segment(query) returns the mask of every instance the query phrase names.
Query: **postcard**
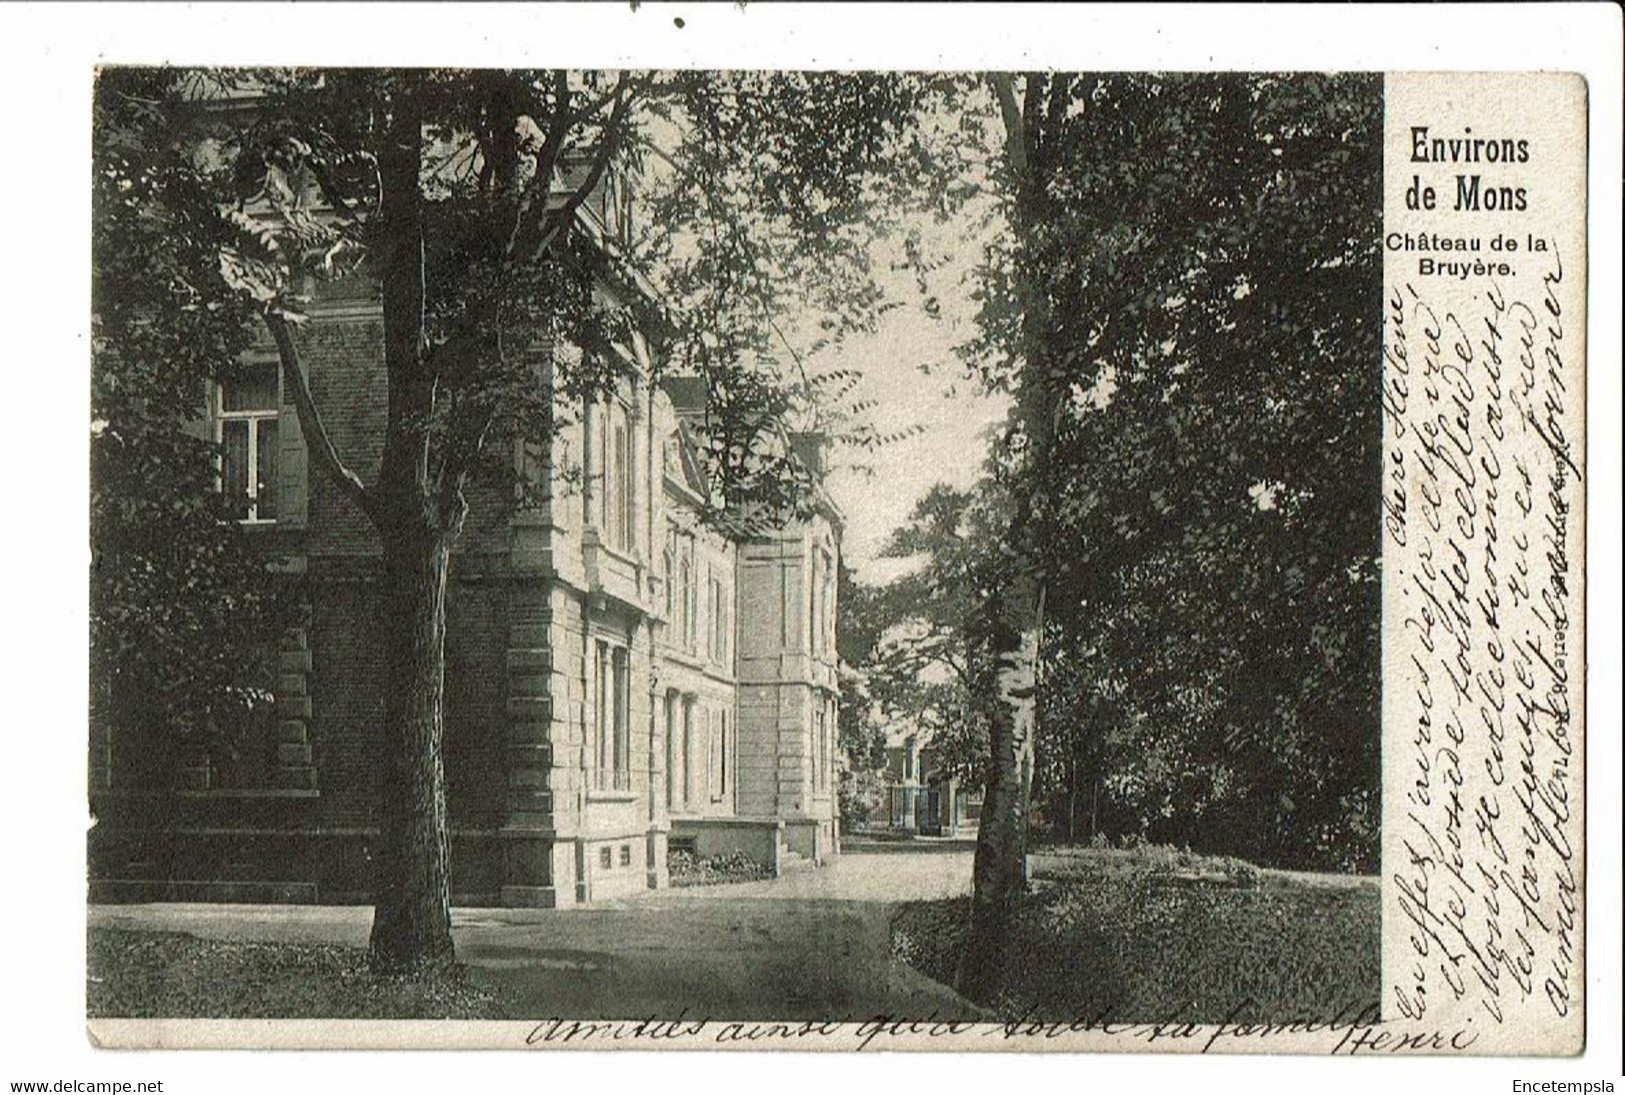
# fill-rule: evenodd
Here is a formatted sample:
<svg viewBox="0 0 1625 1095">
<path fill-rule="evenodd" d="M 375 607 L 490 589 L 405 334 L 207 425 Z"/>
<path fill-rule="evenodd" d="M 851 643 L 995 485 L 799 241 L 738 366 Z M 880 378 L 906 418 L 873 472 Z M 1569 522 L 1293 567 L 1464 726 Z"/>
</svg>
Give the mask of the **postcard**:
<svg viewBox="0 0 1625 1095">
<path fill-rule="evenodd" d="M 96 1046 L 892 1050 L 1563 1056 L 1582 1051 L 1587 1011 L 1585 842 L 1587 83 L 1571 72 L 165 67 L 109 61 L 94 78 L 92 212 L 88 1030 Z"/>
</svg>

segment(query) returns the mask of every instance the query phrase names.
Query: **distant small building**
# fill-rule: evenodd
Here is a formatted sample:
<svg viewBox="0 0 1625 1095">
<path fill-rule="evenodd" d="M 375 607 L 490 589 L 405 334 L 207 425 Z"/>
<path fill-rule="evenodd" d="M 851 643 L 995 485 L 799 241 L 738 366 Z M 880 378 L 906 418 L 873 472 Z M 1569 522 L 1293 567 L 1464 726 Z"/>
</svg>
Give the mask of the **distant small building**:
<svg viewBox="0 0 1625 1095">
<path fill-rule="evenodd" d="M 982 789 L 965 787 L 960 779 L 944 770 L 939 752 L 920 731 L 910 730 L 889 737 L 886 749 L 885 787 L 880 808 L 871 819 L 872 828 L 934 836 L 967 836 L 975 834 L 979 825 L 983 796 Z"/>
</svg>

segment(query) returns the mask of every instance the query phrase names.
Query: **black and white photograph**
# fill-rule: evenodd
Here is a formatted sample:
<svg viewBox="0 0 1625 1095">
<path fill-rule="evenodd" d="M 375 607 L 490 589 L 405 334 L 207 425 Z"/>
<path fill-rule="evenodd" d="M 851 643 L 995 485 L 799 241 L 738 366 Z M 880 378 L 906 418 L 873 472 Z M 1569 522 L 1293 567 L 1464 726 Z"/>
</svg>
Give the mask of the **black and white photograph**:
<svg viewBox="0 0 1625 1095">
<path fill-rule="evenodd" d="M 1617 795 L 1617 743 L 1587 747 L 1588 690 L 1587 567 L 1595 486 L 1588 354 L 1609 352 L 1591 296 L 1619 272 L 1587 233 L 1598 163 L 1618 163 L 1618 133 L 1597 128 L 1598 89 L 1576 65 L 1344 63 L 1336 52 L 1234 51 L 1232 62 L 1056 61 L 1039 11 L 1018 12 L 1033 52 L 857 48 L 750 51 L 748 20 L 826 42 L 872 34 L 856 6 L 630 4 L 548 7 L 628 33 L 523 46 L 546 5 L 366 5 L 403 22 L 352 52 L 223 45 L 234 22 L 197 8 L 187 49 L 98 48 L 65 121 L 83 156 L 53 173 L 84 221 L 63 371 L 77 377 L 66 425 L 84 476 L 62 479 L 75 644 L 53 736 L 67 742 L 72 894 L 37 900 L 82 927 L 84 1064 L 55 1090 L 167 1090 L 82 1086 L 92 1067 L 123 1079 L 189 1050 L 442 1049 L 1519 1057 L 1531 1080 L 1612 1074 L 1585 1053 L 1602 995 L 1617 997 L 1618 928 L 1589 896 L 1619 865 L 1586 858 L 1588 792 Z M 711 29 L 741 36 L 730 50 L 662 51 Z M 991 14 L 944 5 L 944 26 Z"/>
<path fill-rule="evenodd" d="M 863 1020 L 869 1017 L 1368 1022 L 1378 1018 L 1380 374 L 1382 79 L 1368 74 L 970 74 L 168 69 L 104 68 L 96 88 L 90 900 L 92 1013 L 136 1016 Z"/>
</svg>

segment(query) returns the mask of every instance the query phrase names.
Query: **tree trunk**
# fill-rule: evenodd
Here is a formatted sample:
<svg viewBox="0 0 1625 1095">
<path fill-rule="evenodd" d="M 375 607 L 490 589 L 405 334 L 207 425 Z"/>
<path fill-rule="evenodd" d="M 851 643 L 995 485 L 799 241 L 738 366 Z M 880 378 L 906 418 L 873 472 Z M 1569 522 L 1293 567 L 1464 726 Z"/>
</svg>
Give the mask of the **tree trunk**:
<svg viewBox="0 0 1625 1095">
<path fill-rule="evenodd" d="M 1078 782 L 1080 775 L 1075 761 L 1070 767 L 1068 782 L 1068 807 L 1067 838 L 1069 844 L 1075 844 L 1077 839 L 1077 814 Z"/>
<path fill-rule="evenodd" d="M 379 154 L 381 237 L 377 248 L 384 323 L 384 353 L 388 384 L 388 417 L 378 483 L 369 492 L 369 513 L 382 544 L 384 614 L 378 639 L 386 654 L 384 727 L 377 760 L 379 837 L 376 853 L 376 899 L 369 954 L 374 969 L 409 973 L 454 961 L 450 924 L 447 818 L 442 746 L 446 582 L 449 552 L 461 519 L 448 522 L 438 510 L 429 477 L 429 428 L 436 406 L 436 376 L 426 359 L 423 202 L 421 188 L 423 122 L 417 74 L 397 74 L 386 137 Z"/>
<path fill-rule="evenodd" d="M 974 1000 L 989 1000 L 997 993 L 1006 964 L 1012 914 L 1027 885 L 1026 855 L 1033 738 L 1032 666 L 1037 635 L 1014 628 L 1003 595 L 995 593 L 987 605 L 990 646 L 996 661 L 995 694 L 988 703 L 990 761 L 974 860 L 971 916 L 957 978 L 959 990 Z"/>
<path fill-rule="evenodd" d="M 455 959 L 450 924 L 446 799 L 442 753 L 445 609 L 449 538 L 437 529 L 423 528 L 384 537 L 385 618 L 382 623 L 387 653 L 385 720 L 378 764 L 379 838 L 376 857 L 377 896 L 369 949 L 373 967 L 384 971 L 405 972 L 447 964 Z"/>
<path fill-rule="evenodd" d="M 1026 853 L 1035 714 L 1035 685 L 1046 598 L 1044 575 L 1030 557 L 1027 572 L 1037 597 L 1029 598 L 1005 584 L 987 596 L 989 651 L 996 657 L 998 697 L 990 708 L 988 781 L 974 865 L 971 918 L 957 979 L 960 990 L 972 999 L 989 1000 L 996 994 L 1007 960 L 1012 913 L 1027 884 Z M 1036 291 L 1018 256 L 1014 270 L 1014 285 L 1021 314 L 1022 362 L 1016 392 L 1016 417 L 1029 444 L 1008 541 L 1030 552 L 1037 491 L 1053 430 L 1053 402 L 1047 374 L 1051 319 L 1046 298 Z M 1041 148 L 1044 97 L 1047 90 L 1063 110 L 1065 84 L 1035 72 L 1026 75 L 1020 100 L 1010 73 L 994 73 L 989 78 L 1005 129 L 1005 155 L 1014 180 L 1012 227 L 1018 238 L 1029 237 L 1044 223 L 1046 203 Z"/>
<path fill-rule="evenodd" d="M 1098 813 L 1100 782 L 1098 775 L 1093 781 L 1090 820 L 1090 829 L 1091 843 L 1098 832 Z"/>
</svg>

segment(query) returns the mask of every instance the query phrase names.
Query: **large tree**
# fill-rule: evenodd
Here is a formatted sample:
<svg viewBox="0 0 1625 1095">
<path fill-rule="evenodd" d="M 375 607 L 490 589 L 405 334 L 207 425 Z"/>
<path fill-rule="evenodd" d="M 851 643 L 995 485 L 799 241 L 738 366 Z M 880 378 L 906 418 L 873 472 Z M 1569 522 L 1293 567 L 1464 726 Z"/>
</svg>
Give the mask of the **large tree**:
<svg viewBox="0 0 1625 1095">
<path fill-rule="evenodd" d="M 729 513 L 778 520 L 805 504 L 806 475 L 780 444 L 785 416 L 821 392 L 773 317 L 792 284 L 804 306 L 827 304 L 827 338 L 861 327 L 876 305 L 856 224 L 876 209 L 910 147 L 900 134 L 921 86 L 909 81 L 814 74 L 677 74 L 383 70 L 142 73 L 104 72 L 98 96 L 143 106 L 119 137 L 126 154 L 97 163 L 125 191 L 155 158 L 175 158 L 188 195 L 180 212 L 153 201 L 146 208 L 177 241 L 211 253 L 220 277 L 274 342 L 314 471 L 369 520 L 381 549 L 386 675 L 379 781 L 378 893 L 369 952 L 380 969 L 419 969 L 451 960 L 446 813 L 441 747 L 447 563 L 467 515 L 470 478 L 511 461 L 514 444 L 547 450 L 565 408 L 617 382 L 626 371 L 613 347 L 633 345 L 637 332 L 664 332 L 663 361 L 708 379 L 707 457 Z M 322 421 L 300 354 L 311 278 L 372 278 L 382 295 L 385 427 L 376 475 L 348 466 Z M 583 230 L 578 213 L 615 171 L 651 179 L 652 233 L 610 242 Z M 622 292 L 606 307 L 603 284 L 650 277 L 664 297 Z M 169 311 L 197 306 L 184 284 L 151 303 Z M 781 346 L 798 368 L 774 369 Z"/>
<path fill-rule="evenodd" d="M 995 652 L 987 646 L 988 635 L 980 626 L 984 601 L 991 593 L 1020 578 L 1020 559 L 999 540 L 1008 530 L 1010 497 L 994 476 L 986 476 L 964 491 L 939 483 L 917 502 L 907 521 L 890 535 L 881 556 L 907 561 L 907 570 L 882 586 L 855 586 L 843 610 L 859 617 L 853 629 L 868 632 L 859 667 L 865 672 L 871 702 L 890 720 L 915 727 L 931 742 L 940 764 L 950 775 L 980 785 L 985 783 L 989 760 L 986 698 L 997 693 Z"/>
<path fill-rule="evenodd" d="M 975 586 L 970 627 L 987 653 L 985 668 L 976 681 L 976 701 L 986 720 L 988 750 L 984 798 L 974 863 L 971 913 L 957 980 L 963 992 L 985 999 L 1000 980 L 1007 950 L 1011 912 L 1027 886 L 1026 859 L 1036 711 L 1035 694 L 1048 588 L 1035 517 L 1040 510 L 1059 393 L 1065 389 L 1057 353 L 1057 316 L 1031 255 L 1032 245 L 1049 233 L 1061 168 L 1053 140 L 1072 107 L 1070 79 L 1061 74 L 993 74 L 987 78 L 1004 134 L 991 172 L 1009 235 L 989 250 L 995 260 L 982 267 L 982 335 L 969 349 L 989 387 L 1011 392 L 1013 403 L 1003 457 L 996 465 L 1008 501 L 1006 522 L 993 539 L 1013 563 L 998 580 Z M 994 354 L 974 356 L 991 347 Z"/>
<path fill-rule="evenodd" d="M 1367 76 L 1094 77 L 1076 84 L 1081 106 L 1055 131 L 1053 152 L 1063 166 L 1046 232 L 1027 240 L 1028 262 L 1064 324 L 1051 339 L 1068 397 L 1058 405 L 1037 520 L 1053 604 L 1057 659 L 1094 658 L 1072 717 L 1099 732 L 1110 718 L 1111 739 L 1091 743 L 1095 774 L 1107 777 L 1115 804 L 1149 836 L 1282 862 L 1333 867 L 1372 862 L 1377 778 L 1377 593 L 1375 303 L 1379 295 L 1380 82 Z"/>
<path fill-rule="evenodd" d="M 1023 890 L 1034 688 L 1048 716 L 1069 720 L 1038 735 L 1067 753 L 1044 767 L 1073 780 L 1100 763 L 1107 724 L 1134 743 L 1121 753 L 1142 789 L 1152 773 L 1158 808 L 1234 835 L 1262 826 L 1283 843 L 1300 834 L 1300 854 L 1372 819 L 1375 795 L 1375 411 L 1376 187 L 1380 179 L 1380 84 L 1367 77 L 1176 76 L 1033 74 L 989 78 L 1005 142 L 993 175 L 1006 228 L 980 269 L 981 325 L 966 353 L 990 388 L 1011 392 L 1009 481 L 1013 503 L 1007 536 L 1027 581 L 1004 584 L 980 608 L 998 655 L 1007 703 L 990 703 L 988 784 L 961 987 L 982 996 L 996 986 L 1008 912 Z"/>
</svg>

